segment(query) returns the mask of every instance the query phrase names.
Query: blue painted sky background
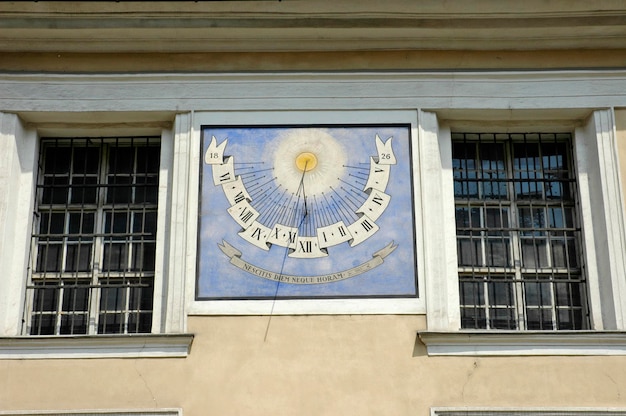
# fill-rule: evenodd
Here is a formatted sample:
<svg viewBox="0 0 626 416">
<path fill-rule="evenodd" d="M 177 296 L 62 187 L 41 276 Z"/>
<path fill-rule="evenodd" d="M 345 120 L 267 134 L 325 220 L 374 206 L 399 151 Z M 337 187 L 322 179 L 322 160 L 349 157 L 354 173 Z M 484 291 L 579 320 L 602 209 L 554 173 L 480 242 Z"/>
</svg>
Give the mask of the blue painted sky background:
<svg viewBox="0 0 626 416">
<path fill-rule="evenodd" d="M 377 133 L 384 142 L 391 136 L 397 164 L 392 166 L 386 193 L 391 195 L 391 201 L 386 211 L 377 219 L 380 230 L 360 245 L 351 248 L 347 242 L 329 248 L 329 256 L 321 259 L 292 259 L 285 256 L 285 248 L 275 245 L 267 252 L 251 245 L 236 234 L 242 229 L 227 213 L 229 205 L 221 187 L 213 185 L 211 167 L 202 162 L 202 180 L 200 202 L 197 298 L 230 299 L 300 297 L 402 296 L 414 296 L 416 292 L 416 273 L 410 156 L 410 126 L 360 126 L 356 127 L 319 127 L 335 138 L 345 149 L 348 156 L 347 165 L 369 164 L 370 157 L 377 155 L 375 139 Z M 225 155 L 233 155 L 236 163 L 259 162 L 271 167 L 273 154 L 277 141 L 287 128 L 274 127 L 230 128 L 204 127 L 203 131 L 202 156 L 214 135 L 219 143 L 228 138 Z M 349 269 L 370 260 L 373 254 L 393 241 L 399 246 L 387 257 L 382 265 L 368 272 L 345 280 L 322 284 L 300 285 L 275 282 L 246 273 L 230 264 L 229 258 L 217 247 L 224 239 L 243 253 L 242 259 L 259 267 L 282 274 L 307 276 L 328 274 Z"/>
</svg>

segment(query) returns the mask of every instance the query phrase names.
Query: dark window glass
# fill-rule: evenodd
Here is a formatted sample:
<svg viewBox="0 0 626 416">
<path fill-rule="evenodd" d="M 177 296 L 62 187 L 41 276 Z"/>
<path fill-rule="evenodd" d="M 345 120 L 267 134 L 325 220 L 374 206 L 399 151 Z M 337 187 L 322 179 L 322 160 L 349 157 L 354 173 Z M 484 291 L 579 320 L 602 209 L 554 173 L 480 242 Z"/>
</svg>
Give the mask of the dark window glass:
<svg viewBox="0 0 626 416">
<path fill-rule="evenodd" d="M 35 208 L 32 253 L 33 265 L 27 290 L 30 305 L 25 316 L 27 332 L 36 335 L 151 332 L 153 284 L 155 265 L 158 187 L 160 164 L 159 138 L 134 137 L 129 138 L 65 138 L 43 139 L 40 147 L 37 204 Z"/>
<path fill-rule="evenodd" d="M 576 183 L 571 154 L 571 138 L 569 134 L 537 133 L 492 134 L 454 133 L 452 151 L 461 310 L 461 321 L 463 328 L 549 330 L 554 329 L 584 329 L 589 327 L 586 305 L 586 285 L 580 259 L 581 231 L 576 224 Z"/>
</svg>

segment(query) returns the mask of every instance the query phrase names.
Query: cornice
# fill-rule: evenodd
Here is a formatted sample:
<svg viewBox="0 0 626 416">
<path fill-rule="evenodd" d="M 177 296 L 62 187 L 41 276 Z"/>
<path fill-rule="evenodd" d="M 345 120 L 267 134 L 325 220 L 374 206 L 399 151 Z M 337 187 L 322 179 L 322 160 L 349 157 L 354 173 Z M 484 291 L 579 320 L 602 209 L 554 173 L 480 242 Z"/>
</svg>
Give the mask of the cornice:
<svg viewBox="0 0 626 416">
<path fill-rule="evenodd" d="M 394 0 L 383 2 L 349 0 L 344 2 L 320 0 L 304 1 L 133 2 L 0 2 L 0 52 L 135 52 L 187 53 L 196 52 L 340 51 L 388 50 L 529 50 L 599 48 L 621 48 L 626 42 L 626 6 L 621 2 L 604 0 L 593 2 L 575 0 L 547 2 L 531 0 L 518 5 L 490 0 L 468 2 L 458 1 L 449 2 Z"/>
</svg>

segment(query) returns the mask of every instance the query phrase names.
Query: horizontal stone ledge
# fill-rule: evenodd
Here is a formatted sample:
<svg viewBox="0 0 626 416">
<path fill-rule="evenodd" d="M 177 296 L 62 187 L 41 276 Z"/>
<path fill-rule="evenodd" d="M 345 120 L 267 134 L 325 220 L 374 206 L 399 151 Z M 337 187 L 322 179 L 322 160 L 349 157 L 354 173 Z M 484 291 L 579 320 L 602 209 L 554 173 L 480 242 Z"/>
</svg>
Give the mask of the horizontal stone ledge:
<svg viewBox="0 0 626 416">
<path fill-rule="evenodd" d="M 428 355 L 439 356 L 518 356 L 565 355 L 626 355 L 626 332 L 619 331 L 469 331 L 418 331 L 418 337 L 427 349 Z"/>
<path fill-rule="evenodd" d="M 118 334 L 114 335 L 79 335 L 57 336 L 34 336 L 0 337 L 0 359 L 42 359 L 65 358 L 114 358 L 185 357 L 189 355 L 194 334 Z"/>
</svg>

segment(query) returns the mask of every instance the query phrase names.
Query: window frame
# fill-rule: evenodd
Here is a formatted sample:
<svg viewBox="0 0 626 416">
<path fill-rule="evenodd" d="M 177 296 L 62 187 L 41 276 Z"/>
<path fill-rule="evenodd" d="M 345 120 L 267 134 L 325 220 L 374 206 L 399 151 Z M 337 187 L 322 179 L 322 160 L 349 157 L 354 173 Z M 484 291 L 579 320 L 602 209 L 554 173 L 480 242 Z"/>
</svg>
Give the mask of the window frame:
<svg viewBox="0 0 626 416">
<path fill-rule="evenodd" d="M 573 329 L 580 330 L 589 329 L 587 307 L 587 284 L 584 270 L 578 198 L 578 176 L 573 159 L 574 147 L 571 132 L 484 133 L 472 130 L 452 133 L 453 160 L 463 160 L 453 167 L 455 190 L 454 194 L 457 245 L 458 269 L 461 315 L 467 310 L 473 316 L 467 324 L 461 321 L 461 327 L 466 329 L 557 330 Z M 539 154 L 548 146 L 559 146 L 562 150 L 558 153 L 566 164 L 558 171 L 566 176 L 553 177 L 548 183 L 552 162 Z M 522 170 L 520 164 L 529 159 L 528 149 L 537 151 L 536 162 Z M 578 298 L 569 292 L 566 300 L 560 301 L 565 288 L 577 288 Z M 556 328 L 562 324 L 560 311 L 565 313 L 564 325 L 569 323 L 577 328 Z M 522 196 L 524 186 L 540 195 Z M 482 155 L 482 151 L 497 152 L 497 159 Z M 528 258 L 528 242 L 536 253 Z M 463 223 L 459 223 L 459 212 L 465 212 Z M 534 286 L 537 299 L 529 301 Z M 488 251 L 495 257 L 491 261 L 487 259 Z M 529 315 L 536 311 L 534 321 Z M 531 323 L 540 328 L 528 328 Z M 520 149 L 526 156 L 516 154 Z"/>
<path fill-rule="evenodd" d="M 139 304 L 132 310 L 130 305 L 133 290 L 143 291 L 147 283 L 151 294 L 150 307 L 154 302 L 155 263 L 148 269 L 132 267 L 137 235 L 131 227 L 137 216 L 153 212 L 155 230 L 150 235 L 147 242 L 155 246 L 151 253 L 153 258 L 157 239 L 158 197 L 158 184 L 153 185 L 156 194 L 148 200 L 138 202 L 128 193 L 129 201 L 115 201 L 115 183 L 111 179 L 111 175 L 117 177 L 118 172 L 111 172 L 110 158 L 114 149 L 126 155 L 131 147 L 134 155 L 141 149 L 158 149 L 160 159 L 161 137 L 148 135 L 128 137 L 44 137 L 39 140 L 38 167 L 29 273 L 26 294 L 22 333 L 26 335 L 40 336 L 42 318 L 48 315 L 54 322 L 53 335 L 63 335 L 63 317 L 82 316 L 85 332 L 74 332 L 74 323 L 69 326 L 71 335 L 81 335 L 111 333 L 152 333 L 153 309 L 149 309 L 150 321 L 150 331 L 140 330 L 140 320 L 135 323 L 135 332 L 129 328 L 132 313 L 138 317 L 147 313 L 140 307 L 143 300 L 135 299 Z M 66 257 L 74 240 L 78 241 L 79 251 L 81 245 L 80 238 L 72 238 L 70 234 L 71 218 L 79 215 L 82 230 L 84 216 L 91 214 L 91 230 L 87 232 L 88 257 L 86 269 L 69 269 Z M 55 153 L 69 151 L 67 173 L 61 172 L 61 178 L 68 177 L 68 181 L 59 188 L 63 198 L 55 202 L 53 192 L 46 193 L 46 179 L 58 177 L 53 165 L 47 172 L 48 162 L 44 154 L 49 148 Z M 121 269 L 107 267 L 105 258 L 114 245 L 119 244 L 109 228 L 113 213 L 125 216 L 126 234 L 121 241 L 127 248 L 121 260 L 126 264 Z M 82 175 L 70 166 L 74 163 L 72 155 L 84 149 L 93 149 L 98 159 L 89 161 L 99 169 L 93 172 L 84 171 Z M 96 187 L 91 200 L 79 202 L 73 198 L 71 191 L 86 192 L 71 179 L 77 176 L 79 185 L 88 176 L 95 178 Z M 45 265 L 40 265 L 42 251 L 47 258 L 50 241 L 55 245 L 60 245 L 60 264 L 52 271 Z M 41 221 L 54 215 L 64 216 L 63 229 L 51 232 L 49 219 L 47 230 L 54 236 L 50 239 L 42 238 Z M 67 287 L 74 288 L 73 294 L 86 290 L 84 309 L 65 308 Z M 35 304 L 40 296 L 46 296 L 46 285 L 52 291 L 56 305 L 45 308 L 43 304 L 35 311 Z M 136 170 L 134 156 L 130 173 L 121 172 L 120 177 L 131 175 L 138 178 L 160 177 L 159 171 L 142 173 Z M 121 290 L 123 305 L 115 305 L 115 309 L 109 309 L 108 295 L 111 290 Z M 114 331 L 101 331 L 101 325 L 106 328 L 108 316 L 122 317 L 121 323 L 112 325 Z M 140 189 L 132 184 L 129 190 L 135 192 Z M 34 328 L 35 319 L 39 324 L 38 330 Z"/>
<path fill-rule="evenodd" d="M 588 299 L 591 317 L 591 330 L 554 331 L 464 330 L 460 329 L 458 275 L 455 241 L 440 241 L 445 247 L 445 258 L 449 260 L 447 267 L 441 267 L 441 273 L 448 277 L 437 282 L 430 278 L 427 297 L 445 290 L 447 294 L 435 307 L 444 309 L 448 314 L 427 313 L 428 330 L 418 331 L 419 340 L 426 345 L 428 355 L 626 355 L 626 339 L 623 335 L 625 310 L 618 300 L 625 295 L 622 281 L 624 274 L 623 238 L 624 218 L 621 181 L 617 156 L 613 109 L 592 110 L 586 118 L 573 117 L 554 120 L 532 120 L 525 112 L 511 113 L 510 120 L 483 121 L 460 119 L 458 113 L 451 117 L 444 112 L 428 112 L 421 118 L 428 120 L 422 127 L 426 130 L 432 146 L 437 145 L 440 158 L 434 162 L 440 169 L 439 184 L 442 188 L 443 200 L 454 201 L 452 171 L 452 131 L 461 131 L 470 129 L 490 132 L 561 131 L 572 130 L 579 190 L 580 220 L 583 231 L 582 238 L 583 263 L 587 265 Z M 453 204 L 440 201 L 444 215 L 443 234 L 455 235 Z M 472 112 L 472 116 L 488 120 L 488 116 L 497 118 L 498 112 Z"/>
<path fill-rule="evenodd" d="M 31 230 L 32 226 L 40 137 L 160 136 L 161 146 L 161 162 L 158 173 L 159 181 L 157 206 L 164 207 L 157 212 L 157 242 L 154 286 L 152 332 L 133 334 L 89 334 L 40 336 L 22 335 L 21 320 L 27 305 L 25 301 L 30 233 L 13 231 L 15 235 L 10 274 L 15 277 L 0 284 L 6 296 L 0 300 L 0 307 L 7 312 L 0 321 L 0 358 L 16 359 L 27 358 L 162 357 L 184 357 L 189 354 L 194 335 L 186 332 L 186 322 L 182 308 L 184 296 L 181 279 L 173 279 L 168 256 L 173 256 L 170 244 L 166 244 L 170 235 L 180 234 L 182 228 L 172 220 L 173 182 L 177 176 L 174 172 L 179 167 L 174 158 L 175 147 L 189 137 L 189 116 L 166 113 L 146 116 L 142 113 L 126 112 L 101 115 L 101 119 L 110 119 L 104 123 L 78 123 L 71 113 L 46 113 L 42 120 L 26 122 L 16 114 L 0 113 L 0 126 L 10 139 L 0 143 L 12 157 L 13 166 L 8 168 L 16 174 L 14 180 L 2 184 L 14 190 L 16 198 L 9 203 L 15 222 L 9 225 L 15 230 Z M 47 117 L 57 118 L 59 124 L 46 122 Z"/>
</svg>

